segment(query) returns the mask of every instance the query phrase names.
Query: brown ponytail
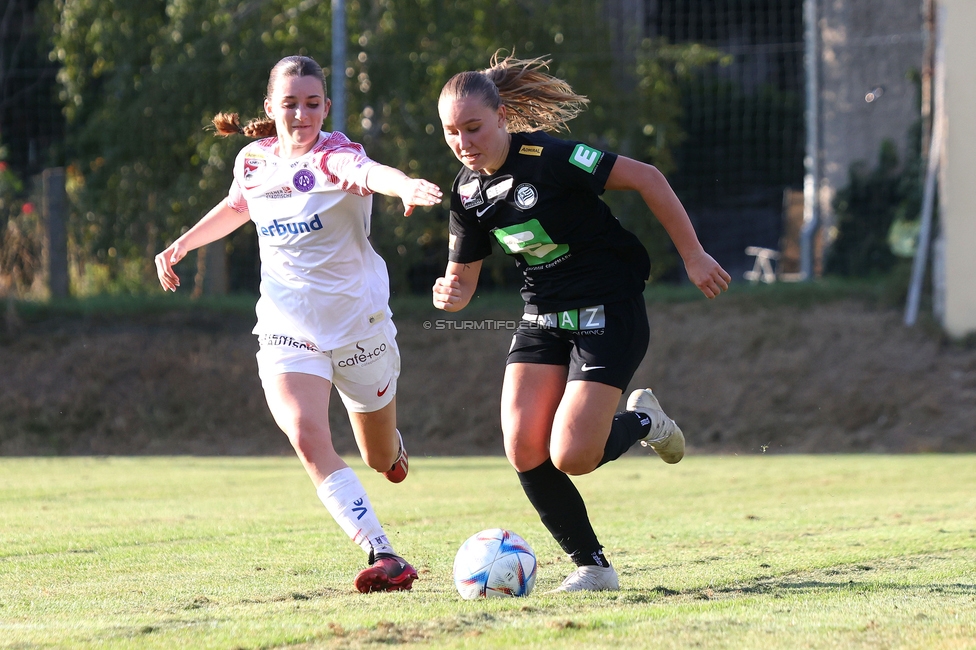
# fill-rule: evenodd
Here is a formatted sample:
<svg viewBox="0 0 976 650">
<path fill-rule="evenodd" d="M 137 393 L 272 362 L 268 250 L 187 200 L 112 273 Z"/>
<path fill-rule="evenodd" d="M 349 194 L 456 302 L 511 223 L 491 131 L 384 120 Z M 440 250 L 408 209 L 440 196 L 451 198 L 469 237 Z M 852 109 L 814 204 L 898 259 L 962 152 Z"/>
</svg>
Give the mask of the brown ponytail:
<svg viewBox="0 0 976 650">
<path fill-rule="evenodd" d="M 488 108 L 497 109 L 501 104 L 506 107 L 508 116 L 507 131 L 512 132 L 551 131 L 568 130 L 566 123 L 582 112 L 589 101 L 585 96 L 576 94 L 568 83 L 546 73 L 550 61 L 541 57 L 522 60 L 510 55 L 500 58 L 500 50 L 493 55 L 488 69 L 480 72 L 462 72 L 451 78 L 441 91 L 440 99 L 460 99 L 470 96 L 479 96 Z"/>
<path fill-rule="evenodd" d="M 263 138 L 276 136 L 277 132 L 274 120 L 270 118 L 254 118 L 242 127 L 237 113 L 218 113 L 213 119 L 213 124 L 217 134 L 225 137 L 237 134 L 242 134 L 251 138 Z"/>
</svg>

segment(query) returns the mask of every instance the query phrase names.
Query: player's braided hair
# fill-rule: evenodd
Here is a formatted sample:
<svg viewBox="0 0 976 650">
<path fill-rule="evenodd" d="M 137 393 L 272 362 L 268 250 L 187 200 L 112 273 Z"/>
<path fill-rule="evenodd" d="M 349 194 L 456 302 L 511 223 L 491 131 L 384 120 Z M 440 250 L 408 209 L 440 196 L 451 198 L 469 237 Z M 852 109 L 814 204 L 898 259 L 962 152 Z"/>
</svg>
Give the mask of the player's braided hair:
<svg viewBox="0 0 976 650">
<path fill-rule="evenodd" d="M 254 118 L 242 127 L 238 113 L 218 113 L 213 119 L 213 124 L 217 134 L 225 137 L 236 134 L 242 134 L 251 138 L 265 138 L 277 135 L 275 122 L 271 117 Z M 271 70 L 266 93 L 266 97 L 271 98 L 276 81 L 282 77 L 296 77 L 313 76 L 318 78 L 322 83 L 323 89 L 327 88 L 323 70 L 312 58 L 304 56 L 289 56 L 280 60 Z"/>
<path fill-rule="evenodd" d="M 459 73 L 450 79 L 441 91 L 440 99 L 459 99 L 470 96 L 480 96 L 488 107 L 496 109 L 502 104 L 508 109 L 507 130 L 514 133 L 520 132 L 569 130 L 566 123 L 582 112 L 589 101 L 585 96 L 575 93 L 567 82 L 552 76 L 546 72 L 551 61 L 542 57 L 530 59 L 518 59 L 511 55 L 502 57 L 499 49 L 492 57 L 488 69 L 476 72 L 472 71 Z"/>
</svg>

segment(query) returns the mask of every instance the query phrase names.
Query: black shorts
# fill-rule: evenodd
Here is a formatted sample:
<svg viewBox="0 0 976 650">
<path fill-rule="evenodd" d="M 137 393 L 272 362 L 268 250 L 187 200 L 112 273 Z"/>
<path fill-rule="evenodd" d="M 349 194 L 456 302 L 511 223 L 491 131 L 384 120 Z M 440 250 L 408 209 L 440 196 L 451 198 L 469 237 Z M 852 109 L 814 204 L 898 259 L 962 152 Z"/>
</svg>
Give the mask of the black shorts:
<svg viewBox="0 0 976 650">
<path fill-rule="evenodd" d="M 599 382 L 625 390 L 645 355 L 649 341 L 649 329 L 644 299 L 641 294 L 629 300 L 552 314 L 534 315 L 524 314 L 512 341 L 507 363 L 524 363 L 569 366 L 568 381 L 579 380 Z"/>
</svg>

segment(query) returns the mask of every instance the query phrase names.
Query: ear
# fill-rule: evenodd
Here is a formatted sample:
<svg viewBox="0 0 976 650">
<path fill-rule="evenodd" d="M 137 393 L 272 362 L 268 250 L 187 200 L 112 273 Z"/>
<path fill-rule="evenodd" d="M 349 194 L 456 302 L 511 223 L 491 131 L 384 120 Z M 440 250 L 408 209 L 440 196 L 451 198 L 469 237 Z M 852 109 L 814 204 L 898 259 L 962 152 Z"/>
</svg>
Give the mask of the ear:
<svg viewBox="0 0 976 650">
<path fill-rule="evenodd" d="M 323 120 L 328 116 L 332 103 L 330 98 L 325 98 L 323 105 L 324 109 L 323 116 Z"/>
<path fill-rule="evenodd" d="M 498 117 L 499 119 L 498 124 L 500 128 L 506 127 L 507 123 L 507 110 L 505 104 L 500 104 L 498 111 Z"/>
<path fill-rule="evenodd" d="M 271 119 L 275 119 L 272 109 L 272 105 L 270 99 L 266 98 L 264 101 L 264 107 L 267 117 Z"/>
</svg>

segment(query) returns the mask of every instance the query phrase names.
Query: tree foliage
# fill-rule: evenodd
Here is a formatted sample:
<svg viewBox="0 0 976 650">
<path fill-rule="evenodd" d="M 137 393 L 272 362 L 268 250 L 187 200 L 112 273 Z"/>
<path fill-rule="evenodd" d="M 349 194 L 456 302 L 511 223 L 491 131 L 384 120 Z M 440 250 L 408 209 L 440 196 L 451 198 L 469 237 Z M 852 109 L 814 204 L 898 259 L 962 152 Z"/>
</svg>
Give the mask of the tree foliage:
<svg viewBox="0 0 976 650">
<path fill-rule="evenodd" d="M 145 279 L 152 278 L 151 256 L 224 196 L 231 179 L 230 166 L 244 139 L 219 140 L 207 127 L 214 112 L 235 111 L 246 117 L 260 115 L 269 69 L 283 56 L 299 53 L 315 57 L 328 72 L 330 88 L 341 82 L 347 90 L 348 122 L 339 129 L 364 145 L 372 158 L 449 187 L 459 166 L 443 142 L 435 103 L 442 84 L 457 71 L 484 68 L 495 49 L 506 48 L 520 57 L 550 55 L 553 71 L 592 99 L 591 108 L 571 124 L 572 136 L 669 168 L 671 147 L 680 139 L 677 79 L 686 71 L 716 60 L 716 53 L 694 46 L 674 46 L 658 41 L 639 42 L 627 57 L 614 56 L 614 41 L 598 0 L 347 0 L 348 58 L 336 71 L 331 64 L 331 3 L 319 0 L 52 0 L 47 17 L 53 27 L 52 54 L 61 64 L 59 81 L 69 127 L 70 190 L 75 208 L 73 239 L 78 248 L 118 277 L 136 263 Z M 446 208 L 436 207 L 404 219 L 396 202 L 377 197 L 372 240 L 389 264 L 395 290 L 426 289 L 427 276 L 445 263 Z M 622 221 L 633 222 L 661 268 L 669 259 L 667 239 L 641 204 L 620 200 Z M 502 282 L 508 263 L 491 259 L 487 273 Z"/>
</svg>

